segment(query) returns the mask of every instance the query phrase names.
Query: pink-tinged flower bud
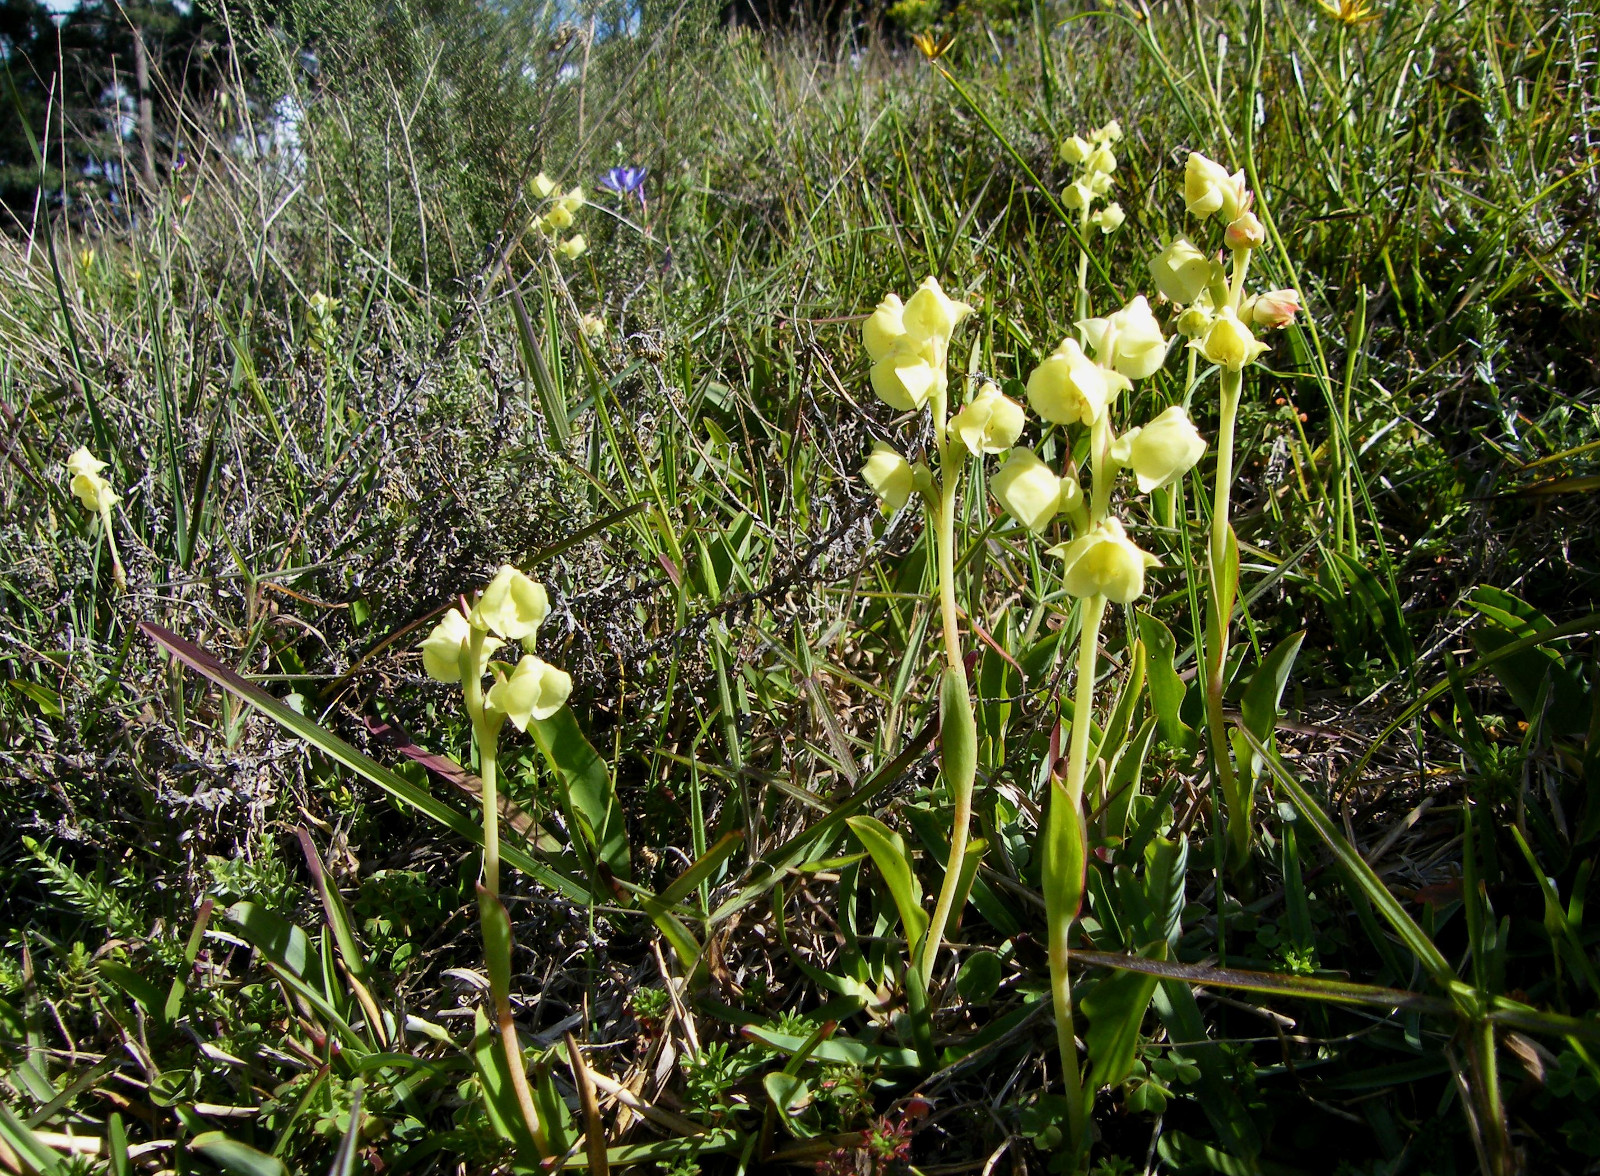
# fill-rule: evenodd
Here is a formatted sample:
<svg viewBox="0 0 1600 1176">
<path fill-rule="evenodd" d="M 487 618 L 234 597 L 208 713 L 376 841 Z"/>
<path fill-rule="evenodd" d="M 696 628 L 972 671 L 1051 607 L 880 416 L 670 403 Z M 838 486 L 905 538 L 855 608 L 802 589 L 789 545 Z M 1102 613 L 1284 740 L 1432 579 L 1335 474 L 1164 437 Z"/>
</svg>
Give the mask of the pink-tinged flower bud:
<svg viewBox="0 0 1600 1176">
<path fill-rule="evenodd" d="M 1297 291 L 1290 289 L 1278 289 L 1261 294 L 1254 300 L 1251 311 L 1251 321 L 1255 326 L 1270 329 L 1282 328 L 1292 323 L 1302 308 Z"/>
<path fill-rule="evenodd" d="M 1251 249 L 1259 247 L 1265 240 L 1264 229 L 1260 221 L 1253 213 L 1246 211 L 1230 222 L 1225 232 L 1225 242 L 1230 250 Z"/>
</svg>

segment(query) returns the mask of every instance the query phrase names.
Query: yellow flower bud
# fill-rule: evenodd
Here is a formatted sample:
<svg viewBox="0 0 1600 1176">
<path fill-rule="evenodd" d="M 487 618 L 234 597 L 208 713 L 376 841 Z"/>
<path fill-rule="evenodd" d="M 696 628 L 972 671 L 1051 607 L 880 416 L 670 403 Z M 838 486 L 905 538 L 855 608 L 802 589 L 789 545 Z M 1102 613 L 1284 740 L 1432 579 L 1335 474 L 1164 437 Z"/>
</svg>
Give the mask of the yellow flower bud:
<svg viewBox="0 0 1600 1176">
<path fill-rule="evenodd" d="M 1206 445 L 1182 406 L 1175 405 L 1168 408 L 1144 426 L 1131 429 L 1113 442 L 1110 454 L 1113 460 L 1133 470 L 1141 493 L 1145 493 L 1174 481 L 1193 468 L 1205 451 Z"/>
<path fill-rule="evenodd" d="M 1060 154 L 1063 161 L 1069 164 L 1076 165 L 1084 163 L 1090 155 L 1093 149 L 1090 143 L 1079 135 L 1074 135 L 1061 145 Z"/>
<path fill-rule="evenodd" d="M 1103 596 L 1116 603 L 1129 604 L 1143 594 L 1145 568 L 1159 565 L 1159 560 L 1130 542 L 1120 521 L 1112 517 L 1098 524 L 1086 534 L 1072 542 L 1051 548 L 1049 553 L 1064 559 L 1064 587 L 1069 594 L 1079 597 Z"/>
<path fill-rule="evenodd" d="M 1190 346 L 1197 348 L 1208 361 L 1233 371 L 1240 371 L 1267 350 L 1267 346 L 1256 340 L 1248 327 L 1238 317 L 1232 308 L 1224 307 L 1215 316 L 1203 338 L 1191 342 Z"/>
<path fill-rule="evenodd" d="M 572 690 L 571 676 L 531 654 L 525 654 L 510 675 L 499 680 L 487 691 L 486 700 L 488 707 L 505 715 L 519 730 L 526 731 L 529 721 L 549 719 L 565 704 Z"/>
<path fill-rule="evenodd" d="M 606 326 L 604 318 L 598 314 L 585 313 L 580 316 L 579 329 L 584 338 L 591 340 L 597 340 L 605 334 Z"/>
<path fill-rule="evenodd" d="M 1011 517 L 1035 534 L 1041 534 L 1060 511 L 1067 481 L 1076 490 L 1077 483 L 1057 475 L 1028 448 L 1020 447 L 1010 450 L 1004 463 L 991 479 L 989 484 L 991 493 Z"/>
<path fill-rule="evenodd" d="M 1212 260 L 1184 236 L 1175 236 L 1158 255 L 1149 262 L 1149 270 L 1158 291 L 1172 302 L 1181 305 L 1192 303 L 1207 286 L 1211 276 Z"/>
<path fill-rule="evenodd" d="M 1179 333 L 1191 340 L 1199 339 L 1208 332 L 1214 316 L 1208 302 L 1201 300 L 1186 309 L 1178 318 L 1175 325 Z"/>
<path fill-rule="evenodd" d="M 897 294 L 891 292 L 885 296 L 874 311 L 862 324 L 863 340 L 870 358 L 876 363 L 889 353 L 897 339 L 906 334 L 903 320 L 904 306 Z"/>
<path fill-rule="evenodd" d="M 547 212 L 542 219 L 546 233 L 563 231 L 571 227 L 574 220 L 572 211 L 564 206 L 558 203 Z"/>
<path fill-rule="evenodd" d="M 950 420 L 949 429 L 973 455 L 1002 452 L 1014 445 L 1025 425 L 1024 411 L 1021 405 L 1002 394 L 997 386 L 987 382 L 980 389 L 976 397 Z"/>
<path fill-rule="evenodd" d="M 1246 211 L 1229 223 L 1225 231 L 1225 243 L 1230 250 L 1249 249 L 1257 248 L 1264 242 L 1265 236 L 1264 228 L 1258 218 L 1252 212 Z"/>
<path fill-rule="evenodd" d="M 1117 169 L 1117 161 L 1115 155 L 1108 146 L 1102 145 L 1094 150 L 1085 162 L 1085 167 L 1090 171 L 1109 175 Z"/>
<path fill-rule="evenodd" d="M 1113 202 L 1094 215 L 1093 219 L 1103 234 L 1108 235 L 1120 228 L 1125 221 L 1125 213 L 1119 203 Z"/>
<path fill-rule="evenodd" d="M 928 276 L 905 305 L 902 320 L 906 334 L 919 344 L 935 338 L 948 343 L 955 327 L 971 312 L 973 307 L 947 297 L 935 277 Z"/>
<path fill-rule="evenodd" d="M 1187 211 L 1202 218 L 1221 212 L 1225 221 L 1233 221 L 1248 207 L 1249 197 L 1242 171 L 1230 176 L 1222 166 L 1198 153 L 1190 153 L 1185 172 L 1185 198 Z"/>
<path fill-rule="evenodd" d="M 898 511 L 908 500 L 915 487 L 912 467 L 897 450 L 883 442 L 877 442 L 861 471 L 862 478 L 891 511 Z"/>
<path fill-rule="evenodd" d="M 1095 171 L 1088 173 L 1087 182 L 1092 196 L 1103 196 L 1108 193 L 1113 183 L 1113 178 L 1110 172 Z"/>
<path fill-rule="evenodd" d="M 1142 379 L 1158 371 L 1166 359 L 1167 343 L 1145 297 L 1138 295 L 1120 310 L 1107 317 L 1086 319 L 1077 324 L 1095 353 L 1098 362 L 1131 379 Z"/>
<path fill-rule="evenodd" d="M 473 626 L 458 608 L 451 608 L 420 645 L 425 673 L 432 679 L 445 683 L 455 683 L 461 680 L 460 666 L 461 656 L 472 634 Z M 485 671 L 490 654 L 502 644 L 497 638 L 489 636 L 484 638 L 479 668 L 479 677 Z"/>
<path fill-rule="evenodd" d="M 550 611 L 548 597 L 544 587 L 509 565 L 503 565 L 482 593 L 469 618 L 474 627 L 490 631 L 508 640 L 521 640 L 533 636 Z"/>
<path fill-rule="evenodd" d="M 585 252 L 587 248 L 587 242 L 584 234 L 576 234 L 557 246 L 557 252 L 569 260 L 574 260 Z"/>
<path fill-rule="evenodd" d="M 1090 138 L 1096 143 L 1107 144 L 1113 144 L 1120 141 L 1123 137 L 1123 131 L 1119 121 L 1113 118 L 1105 125 L 1091 132 Z"/>
<path fill-rule="evenodd" d="M 106 511 L 121 501 L 108 480 L 99 474 L 108 464 L 93 456 L 86 447 L 80 447 L 67 460 L 65 464 L 70 476 L 69 487 L 85 508 L 96 513 Z"/>
<path fill-rule="evenodd" d="M 1250 320 L 1255 326 L 1271 329 L 1281 328 L 1291 324 L 1302 308 L 1298 293 L 1291 289 L 1278 289 L 1261 294 L 1252 301 Z"/>
<path fill-rule="evenodd" d="M 1068 338 L 1030 374 L 1027 386 L 1027 398 L 1035 413 L 1047 422 L 1061 424 L 1092 423 L 1103 417 L 1111 397 L 1131 386 L 1130 381 L 1119 373 L 1105 369 L 1088 358 L 1075 339 Z"/>
<path fill-rule="evenodd" d="M 586 203 L 586 196 L 583 187 L 579 186 L 574 188 L 558 200 L 558 205 L 570 214 L 576 214 Z"/>
<path fill-rule="evenodd" d="M 530 190 L 537 199 L 547 199 L 553 194 L 556 188 L 555 182 L 546 174 L 541 171 L 530 181 Z"/>
<path fill-rule="evenodd" d="M 928 355 L 907 335 L 897 339 L 886 354 L 872 366 L 870 376 L 873 389 L 884 402 L 899 411 L 917 410 L 925 405 L 935 386 L 939 375 Z"/>
</svg>

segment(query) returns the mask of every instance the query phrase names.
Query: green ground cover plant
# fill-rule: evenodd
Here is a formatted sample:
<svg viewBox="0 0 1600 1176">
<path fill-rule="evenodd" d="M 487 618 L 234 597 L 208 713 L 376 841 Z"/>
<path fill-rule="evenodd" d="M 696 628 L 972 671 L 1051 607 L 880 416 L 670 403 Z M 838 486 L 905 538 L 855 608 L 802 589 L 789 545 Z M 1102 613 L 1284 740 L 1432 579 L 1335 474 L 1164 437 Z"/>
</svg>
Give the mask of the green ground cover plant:
<svg viewBox="0 0 1600 1176">
<path fill-rule="evenodd" d="M 17 98 L 44 183 L 0 236 L 0 801 L 5 816 L 0 965 L 0 1168 L 16 1173 L 603 1172 L 1583 1173 L 1600 1164 L 1600 961 L 1585 901 L 1600 850 L 1597 558 L 1600 353 L 1594 272 L 1599 17 L 1565 0 L 899 6 L 892 15 L 750 30 L 707 8 L 296 4 L 206 8 L 214 35 L 192 79 L 160 57 L 150 129 L 129 121 L 123 186 L 52 163 L 73 128 Z"/>
</svg>

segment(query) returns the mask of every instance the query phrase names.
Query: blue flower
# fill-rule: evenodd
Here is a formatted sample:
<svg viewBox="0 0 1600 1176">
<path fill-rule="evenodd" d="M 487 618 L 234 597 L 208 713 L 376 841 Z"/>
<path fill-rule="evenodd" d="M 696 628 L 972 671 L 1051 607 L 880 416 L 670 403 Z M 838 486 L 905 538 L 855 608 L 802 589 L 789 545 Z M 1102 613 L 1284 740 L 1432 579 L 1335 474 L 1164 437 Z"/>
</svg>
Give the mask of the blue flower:
<svg viewBox="0 0 1600 1176">
<path fill-rule="evenodd" d="M 636 196 L 642 201 L 644 197 L 643 188 L 647 173 L 647 169 L 640 167 L 619 167 L 608 170 L 599 181 L 601 187 L 622 196 Z"/>
</svg>

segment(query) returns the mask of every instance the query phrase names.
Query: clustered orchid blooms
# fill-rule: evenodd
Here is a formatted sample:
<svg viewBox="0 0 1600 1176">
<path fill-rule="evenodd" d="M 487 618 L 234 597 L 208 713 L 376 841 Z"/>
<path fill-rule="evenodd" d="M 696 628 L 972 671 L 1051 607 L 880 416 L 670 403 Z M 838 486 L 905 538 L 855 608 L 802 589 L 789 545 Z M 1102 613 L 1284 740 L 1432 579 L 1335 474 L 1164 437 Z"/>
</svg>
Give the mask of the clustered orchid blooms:
<svg viewBox="0 0 1600 1176">
<path fill-rule="evenodd" d="M 890 292 L 862 325 L 863 338 L 871 363 L 870 381 L 875 392 L 889 406 L 903 412 L 930 412 L 933 426 L 935 471 L 921 461 L 914 466 L 890 445 L 878 443 L 863 469 L 863 477 L 889 509 L 899 510 L 915 492 L 920 494 L 933 523 L 937 551 L 936 576 L 946 663 L 941 678 L 941 771 L 955 809 L 944 880 L 922 945 L 913 944 L 913 969 L 924 988 L 929 983 L 958 889 L 970 833 L 972 792 L 976 771 L 976 727 L 961 648 L 955 590 L 955 519 L 959 479 L 969 457 L 1003 451 L 1014 444 L 1024 425 L 1023 409 L 991 383 L 983 385 L 972 400 L 951 416 L 947 368 L 952 334 L 973 308 L 946 295 L 936 278 L 929 276 L 907 302 Z"/>
<path fill-rule="evenodd" d="M 1089 260 L 1087 235 L 1090 225 L 1097 226 L 1102 235 L 1109 235 L 1121 227 L 1125 220 L 1125 212 L 1115 200 L 1096 210 L 1093 203 L 1105 198 L 1114 184 L 1114 176 L 1118 163 L 1113 148 L 1124 136 L 1119 120 L 1114 119 L 1085 136 L 1074 134 L 1059 147 L 1062 161 L 1079 169 L 1075 178 L 1061 193 L 1063 207 L 1078 212 L 1077 230 L 1080 242 L 1078 265 L 1077 298 L 1074 306 L 1075 318 L 1085 318 L 1088 313 L 1087 273 Z"/>
<path fill-rule="evenodd" d="M 558 184 L 543 172 L 539 172 L 528 185 L 533 198 L 542 204 L 544 210 L 533 219 L 533 226 L 542 236 L 553 238 L 573 227 L 576 215 L 588 201 L 582 186 L 576 186 L 564 194 L 558 194 Z M 574 260 L 587 250 L 587 242 L 583 234 L 577 233 L 555 245 L 556 252 L 568 260 Z"/>
<path fill-rule="evenodd" d="M 1176 482 L 1196 464 L 1207 448 L 1182 406 L 1172 405 L 1146 424 L 1118 434 L 1112 421 L 1121 395 L 1162 368 L 1170 345 L 1144 296 L 1138 295 L 1109 316 L 1079 318 L 1075 329 L 1031 372 L 1025 388 L 1029 405 L 1045 425 L 1087 432 L 1086 469 L 1069 465 L 1058 475 L 1031 448 L 1014 448 L 990 485 L 994 496 L 1007 513 L 1030 532 L 1042 535 L 1057 518 L 1065 518 L 1072 538 L 1049 547 L 1048 554 L 1062 560 L 1062 588 L 1081 603 L 1076 692 L 1065 776 L 1053 773 L 1041 845 L 1041 872 L 1046 905 L 1053 996 L 1073 1140 L 1080 1146 L 1086 1137 L 1088 1108 L 1079 1080 L 1068 975 L 1070 933 L 1082 898 L 1085 826 L 1083 799 L 1101 626 L 1108 603 L 1130 604 L 1144 594 L 1146 570 L 1159 562 L 1129 538 L 1125 524 L 1112 513 L 1112 492 L 1120 470 L 1131 469 L 1141 494 Z"/>
<path fill-rule="evenodd" d="M 551 718 L 565 705 L 573 687 L 570 676 L 534 654 L 537 633 L 550 611 L 547 589 L 514 567 L 505 564 L 470 605 L 465 598 L 446 612 L 420 646 L 425 673 L 436 681 L 460 685 L 478 752 L 483 814 L 483 881 L 478 894 L 487 953 L 509 952 L 509 920 L 499 899 L 498 770 L 498 737 L 508 718 L 522 732 L 534 721 Z M 543 1133 L 527 1082 L 511 1010 L 508 981 L 493 966 L 489 969 L 498 1024 L 523 1117 L 544 1155 Z M 524 650 L 514 666 L 494 659 L 495 653 L 518 642 Z M 494 679 L 487 691 L 483 688 L 486 675 Z"/>
<path fill-rule="evenodd" d="M 1222 243 L 1230 260 L 1227 266 L 1184 236 L 1173 237 L 1148 267 L 1159 292 L 1176 307 L 1175 328 L 1189 340 L 1186 402 L 1197 382 L 1197 359 L 1216 366 L 1220 374 L 1219 436 L 1209 549 L 1205 692 L 1208 744 L 1228 818 L 1229 869 L 1240 869 L 1248 859 L 1252 798 L 1248 783 L 1241 783 L 1233 762 L 1222 711 L 1231 617 L 1237 589 L 1237 546 L 1229 519 L 1235 428 L 1242 395 L 1243 373 L 1269 350 L 1254 332 L 1286 328 L 1302 309 L 1297 291 L 1279 288 L 1250 296 L 1245 288 L 1253 252 L 1265 241 L 1265 228 L 1253 211 L 1255 200 L 1242 171 L 1233 173 L 1199 153 L 1190 153 L 1184 172 L 1185 210 L 1203 222 L 1217 217 L 1223 224 Z"/>
<path fill-rule="evenodd" d="M 70 480 L 69 489 L 84 507 L 99 517 L 112 560 L 114 581 L 118 588 L 126 588 L 126 574 L 120 558 L 112 525 L 111 509 L 122 500 L 101 472 L 109 464 L 97 458 L 85 447 L 80 447 L 70 455 L 65 464 Z"/>
</svg>

